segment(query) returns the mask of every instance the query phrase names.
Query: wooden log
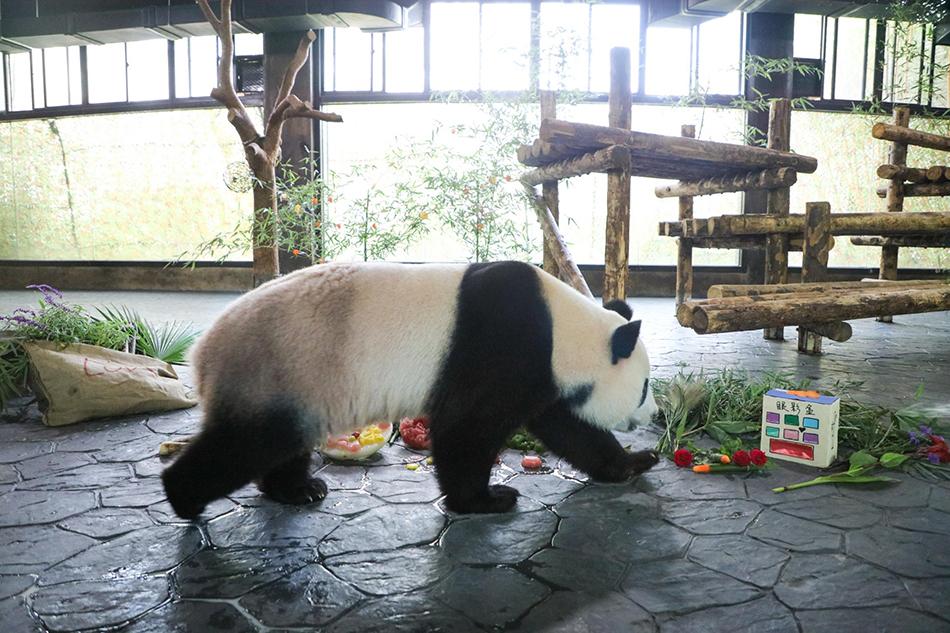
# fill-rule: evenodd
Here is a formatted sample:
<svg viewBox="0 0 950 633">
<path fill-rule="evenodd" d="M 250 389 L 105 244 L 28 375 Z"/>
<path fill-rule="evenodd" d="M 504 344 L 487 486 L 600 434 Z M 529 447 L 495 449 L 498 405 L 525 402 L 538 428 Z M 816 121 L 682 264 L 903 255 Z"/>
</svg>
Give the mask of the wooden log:
<svg viewBox="0 0 950 633">
<path fill-rule="evenodd" d="M 767 235 L 765 241 L 765 262 L 764 281 L 768 284 L 779 284 L 788 282 L 788 267 L 789 235 L 777 233 Z M 791 103 L 789 99 L 779 99 L 771 101 L 768 128 L 768 150 L 788 151 L 790 147 Z M 770 190 L 767 195 L 767 215 L 786 218 L 790 212 L 790 188 L 786 186 Z M 766 328 L 763 332 L 763 337 L 767 340 L 784 340 L 784 328 Z"/>
<path fill-rule="evenodd" d="M 806 205 L 804 242 L 801 275 L 801 282 L 810 283 L 825 281 L 829 252 L 831 213 L 830 204 L 826 202 L 811 202 Z M 803 353 L 817 355 L 821 353 L 822 345 L 821 335 L 803 325 L 798 327 L 798 350 Z"/>
<path fill-rule="evenodd" d="M 516 151 L 517 159 L 523 164 L 530 166 L 540 166 L 574 157 L 581 153 L 577 149 L 560 146 L 555 144 L 547 143 L 539 139 L 528 145 L 522 145 Z"/>
<path fill-rule="evenodd" d="M 778 167 L 791 167 L 802 173 L 813 173 L 817 168 L 817 159 L 807 156 L 757 147 L 670 136 L 556 120 L 542 120 L 540 138 L 544 141 L 585 150 L 596 149 L 612 145 L 626 145 L 635 157 L 649 157 L 657 159 L 676 159 L 693 161 L 721 166 L 723 173 L 730 173 Z"/>
<path fill-rule="evenodd" d="M 896 279 L 898 263 L 898 246 L 889 246 L 882 247 L 879 268 L 879 277 L 883 279 Z M 903 202 L 907 188 L 900 179 L 892 179 L 886 193 L 886 211 L 890 213 L 898 213 L 903 211 Z M 889 162 L 896 165 L 906 165 L 907 144 L 895 140 L 891 146 L 889 154 Z M 910 118 L 910 109 L 905 106 L 894 106 L 893 117 L 894 126 L 903 129 L 908 129 Z M 882 315 L 876 320 L 888 323 L 893 322 L 890 315 Z M 923 185 L 912 185 L 915 187 Z"/>
<path fill-rule="evenodd" d="M 555 181 L 542 181 L 542 198 L 554 221 L 556 226 L 559 222 L 559 184 Z M 556 91 L 541 91 L 539 98 L 540 102 L 541 118 L 556 117 Z M 543 249 L 543 269 L 553 275 L 560 277 L 555 254 L 551 252 L 551 248 L 545 243 Z"/>
<path fill-rule="evenodd" d="M 766 189 L 772 189 L 789 186 L 795 183 L 797 179 L 797 173 L 793 168 L 784 167 L 749 173 L 714 177 L 696 181 L 681 181 L 677 184 L 655 187 L 655 195 L 659 198 L 666 198 L 684 196 L 698 196 L 740 191 Z"/>
<path fill-rule="evenodd" d="M 839 294 L 834 296 L 809 294 L 780 296 L 775 299 L 735 306 L 695 305 L 691 318 L 691 327 L 699 334 L 719 333 L 808 323 L 842 321 L 876 316 L 884 313 L 897 314 L 907 314 L 946 310 L 950 309 L 950 284 L 939 287 L 911 289 L 891 289 L 887 287 L 875 291 L 869 290 Z M 694 303 L 688 302 L 684 306 Z"/>
<path fill-rule="evenodd" d="M 820 344 L 820 337 L 825 337 L 838 342 L 845 342 L 851 338 L 852 334 L 852 326 L 846 322 L 837 321 L 839 322 L 833 322 L 817 324 L 810 324 L 803 326 L 807 332 L 817 337 Z"/>
<path fill-rule="evenodd" d="M 943 280 L 913 280 L 891 281 L 875 279 L 867 279 L 861 281 L 837 282 L 794 283 L 777 285 L 743 284 L 719 284 L 710 286 L 706 296 L 710 299 L 759 296 L 778 294 L 799 294 L 806 293 L 833 294 L 841 292 L 856 291 L 885 287 L 896 288 L 938 287 L 950 283 Z"/>
<path fill-rule="evenodd" d="M 907 124 L 895 122 L 894 124 L 880 122 L 873 125 L 871 133 L 874 138 L 910 145 L 945 151 L 950 151 L 950 137 L 916 130 L 909 128 Z"/>
<path fill-rule="evenodd" d="M 902 184 L 902 197 L 909 197 L 947 196 L 950 195 L 950 182 L 943 181 L 939 182 L 932 182 L 917 184 Z M 886 198 L 890 190 L 890 186 L 886 187 L 879 187 L 876 191 L 877 196 L 881 198 Z"/>
<path fill-rule="evenodd" d="M 605 303 L 615 299 L 625 300 L 629 261 L 630 191 L 630 171 L 611 171 L 607 177 L 607 202 L 603 299 Z M 622 47 L 615 47 L 610 50 L 609 129 L 630 130 L 631 119 L 630 50 Z"/>
<path fill-rule="evenodd" d="M 675 292 L 675 305 L 679 305 L 692 296 L 693 278 L 692 250 L 693 246 L 692 241 L 687 238 L 679 238 L 677 242 L 677 254 Z M 693 219 L 693 199 L 691 195 L 683 194 L 678 197 L 678 217 L 680 221 Z M 695 125 L 681 125 L 681 137 L 695 138 Z"/>
<path fill-rule="evenodd" d="M 895 179 L 917 183 L 922 183 L 928 181 L 927 170 L 900 165 L 888 164 L 880 165 L 877 169 L 877 174 L 880 178 L 887 179 Z"/>
<path fill-rule="evenodd" d="M 887 246 L 921 248 L 950 248 L 950 234 L 945 235 L 927 236 L 898 236 L 894 237 L 872 236 L 857 236 L 849 238 L 852 244 L 862 246 L 868 246 L 883 247 Z"/>
<path fill-rule="evenodd" d="M 629 172 L 630 162 L 629 151 L 621 146 L 611 146 L 606 148 L 567 159 L 563 161 L 549 164 L 526 173 L 521 177 L 521 181 L 531 186 L 547 182 L 552 182 L 576 176 L 597 172 L 605 172 L 620 170 Z"/>
<path fill-rule="evenodd" d="M 690 238 L 695 248 L 712 249 L 727 249 L 766 250 L 766 243 L 767 237 L 753 236 L 742 236 L 738 237 L 718 238 Z M 802 251 L 803 239 L 801 236 L 790 236 L 786 234 L 785 236 L 788 240 L 788 251 Z M 834 245 L 834 238 L 831 238 L 831 244 Z"/>
<path fill-rule="evenodd" d="M 904 214 L 874 213 L 857 213 L 835 214 L 831 216 L 831 235 L 942 235 L 950 232 L 950 212 L 915 212 Z M 769 233 L 779 233 L 800 234 L 804 232 L 804 215 L 794 214 L 785 217 L 777 217 L 762 215 L 727 215 L 681 222 L 659 222 L 660 235 L 694 237 L 734 237 L 744 235 L 763 235 Z"/>
<path fill-rule="evenodd" d="M 561 279 L 590 299 L 593 299 L 593 295 L 574 261 L 566 244 L 558 229 L 557 223 L 542 198 L 538 196 L 532 187 L 524 185 L 526 194 L 534 209 L 540 224 L 546 245 L 556 260 Z"/>
<path fill-rule="evenodd" d="M 933 182 L 937 182 L 941 181 L 945 179 L 944 175 L 947 168 L 942 165 L 935 165 L 926 169 L 926 176 L 927 180 Z"/>
</svg>

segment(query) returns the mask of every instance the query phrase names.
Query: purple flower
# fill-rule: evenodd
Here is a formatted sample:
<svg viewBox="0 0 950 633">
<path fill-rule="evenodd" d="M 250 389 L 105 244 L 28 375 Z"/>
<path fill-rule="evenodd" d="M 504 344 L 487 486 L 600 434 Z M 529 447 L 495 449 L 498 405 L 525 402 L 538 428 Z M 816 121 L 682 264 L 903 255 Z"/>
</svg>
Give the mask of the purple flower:
<svg viewBox="0 0 950 633">
<path fill-rule="evenodd" d="M 921 442 L 921 437 L 919 433 L 915 431 L 909 431 L 908 433 L 909 437 L 909 441 L 915 446 L 919 446 Z"/>
<path fill-rule="evenodd" d="M 936 453 L 929 453 L 927 456 L 928 461 L 932 464 L 936 464 L 935 465 L 940 463 L 940 456 Z"/>
<path fill-rule="evenodd" d="M 57 289 L 49 285 L 45 284 L 34 284 L 26 286 L 27 289 L 32 289 L 36 290 L 40 292 L 46 296 L 55 295 L 61 298 L 63 297 L 63 293 Z"/>
<path fill-rule="evenodd" d="M 928 436 L 933 434 L 932 428 L 922 424 L 918 426 L 921 433 Z"/>
</svg>

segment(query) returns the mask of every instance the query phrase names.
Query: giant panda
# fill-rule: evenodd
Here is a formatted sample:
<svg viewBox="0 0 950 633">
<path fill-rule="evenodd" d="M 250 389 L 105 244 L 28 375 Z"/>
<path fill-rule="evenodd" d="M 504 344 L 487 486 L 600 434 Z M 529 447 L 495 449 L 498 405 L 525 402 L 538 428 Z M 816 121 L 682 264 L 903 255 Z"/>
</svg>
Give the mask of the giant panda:
<svg viewBox="0 0 950 633">
<path fill-rule="evenodd" d="M 321 264 L 269 282 L 234 302 L 201 338 L 192 356 L 204 418 L 202 430 L 162 476 L 168 500 L 179 517 L 196 519 L 207 504 L 254 480 L 263 493 L 280 502 L 298 505 L 322 500 L 328 492 L 325 483 L 311 475 L 311 453 L 326 435 L 345 433 L 375 420 L 397 420 L 404 416 L 428 415 L 437 477 L 448 509 L 461 513 L 503 512 L 515 505 L 518 491 L 503 485 L 489 485 L 490 471 L 505 440 L 523 424 L 553 451 L 598 481 L 620 482 L 653 466 L 659 459 L 654 451 L 625 452 L 610 430 L 648 420 L 657 409 L 650 389 L 648 352 L 639 337 L 640 321 L 630 321 L 631 309 L 621 300 L 602 307 L 538 268 L 518 261 L 457 265 L 372 263 L 362 264 Z"/>
</svg>

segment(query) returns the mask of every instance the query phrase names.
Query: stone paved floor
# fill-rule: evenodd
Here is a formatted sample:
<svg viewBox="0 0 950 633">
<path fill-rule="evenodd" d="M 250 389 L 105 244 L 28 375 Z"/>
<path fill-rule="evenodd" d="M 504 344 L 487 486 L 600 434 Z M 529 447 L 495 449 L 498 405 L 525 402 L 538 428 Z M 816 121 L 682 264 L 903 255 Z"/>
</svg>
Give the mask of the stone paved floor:
<svg viewBox="0 0 950 633">
<path fill-rule="evenodd" d="M 547 473 L 523 473 L 518 454 L 506 452 L 494 476 L 523 492 L 516 511 L 505 515 L 455 516 L 442 508 L 434 476 L 421 455 L 395 445 L 366 466 L 318 465 L 332 492 L 320 507 L 290 508 L 267 501 L 251 486 L 211 505 L 199 524 L 179 522 L 164 500 L 158 476 L 164 464 L 155 456 L 158 443 L 196 430 L 198 410 L 88 423 L 56 429 L 43 427 L 28 411 L 24 420 L 0 422 L 0 632 L 118 628 L 138 632 L 199 631 L 572 631 L 938 632 L 950 630 L 950 486 L 901 476 L 901 483 L 885 489 L 817 487 L 776 496 L 769 488 L 813 476 L 803 468 L 779 466 L 763 477 L 700 476 L 663 464 L 629 485 L 593 485 L 580 473 L 549 456 Z M 943 413 L 950 397 L 950 314 L 899 317 L 896 326 L 857 321 L 853 340 L 845 344 L 826 343 L 827 354 L 819 359 L 797 356 L 793 343 L 765 343 L 755 332 L 702 338 L 675 325 L 669 300 L 634 300 L 658 375 L 669 375 L 681 368 L 743 367 L 752 371 L 783 370 L 827 384 L 835 378 L 863 379 L 866 398 L 886 404 L 907 403 L 923 383 L 923 404 Z M 649 447 L 656 440 L 648 428 L 620 435 L 633 448 Z M 409 461 L 423 464 L 415 472 L 403 468 Z"/>
</svg>

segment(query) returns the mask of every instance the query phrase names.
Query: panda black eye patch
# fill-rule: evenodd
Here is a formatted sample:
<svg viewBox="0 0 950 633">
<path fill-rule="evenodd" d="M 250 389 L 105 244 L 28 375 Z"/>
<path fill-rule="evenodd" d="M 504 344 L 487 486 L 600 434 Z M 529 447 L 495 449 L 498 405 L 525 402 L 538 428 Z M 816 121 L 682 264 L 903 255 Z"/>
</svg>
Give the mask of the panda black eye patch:
<svg viewBox="0 0 950 633">
<path fill-rule="evenodd" d="M 640 400 L 638 406 L 639 409 L 644 403 L 648 392 L 649 384 L 649 380 L 645 378 L 643 386 Z"/>
</svg>

